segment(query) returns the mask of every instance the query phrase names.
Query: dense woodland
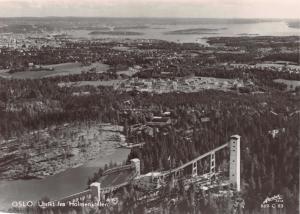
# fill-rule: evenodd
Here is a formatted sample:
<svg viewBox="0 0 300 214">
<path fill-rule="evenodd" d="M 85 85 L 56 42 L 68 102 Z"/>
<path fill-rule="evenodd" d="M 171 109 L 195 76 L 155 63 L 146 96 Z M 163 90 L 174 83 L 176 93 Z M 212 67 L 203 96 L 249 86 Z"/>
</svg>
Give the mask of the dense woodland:
<svg viewBox="0 0 300 214">
<path fill-rule="evenodd" d="M 80 59 L 84 56 L 92 56 L 87 61 L 102 60 L 111 66 L 110 72 L 102 74 L 90 73 L 32 80 L 0 79 L 0 140 L 16 137 L 30 131 L 70 122 L 87 123 L 94 121 L 123 125 L 127 135 L 130 126 L 138 123 L 145 124 L 149 113 L 159 114 L 165 111 L 171 112 L 172 124 L 162 129 L 155 130 L 153 137 L 140 136 L 136 141 L 146 141 L 145 146 L 141 149 L 134 148 L 126 161 L 136 157 L 140 159 L 142 173 L 168 169 L 182 164 L 228 141 L 231 135 L 236 134 L 241 136 L 242 167 L 242 189 L 241 196 L 245 201 L 244 213 L 254 214 L 261 213 L 260 205 L 265 198 L 277 194 L 283 194 L 286 214 L 298 213 L 299 195 L 299 162 L 300 122 L 299 110 L 300 106 L 299 88 L 294 92 L 285 92 L 286 86 L 272 81 L 277 78 L 300 80 L 299 73 L 279 72 L 269 69 L 230 69 L 220 66 L 212 66 L 213 63 L 227 62 L 227 57 L 234 58 L 229 54 L 214 54 L 214 59 L 200 55 L 190 58 L 170 60 L 168 66 L 171 78 L 193 74 L 199 76 L 210 76 L 222 78 L 237 78 L 252 81 L 261 93 L 240 93 L 235 90 L 228 92 L 209 90 L 189 94 L 179 93 L 158 94 L 114 91 L 111 87 L 59 87 L 57 83 L 87 80 L 109 80 L 119 78 L 116 74 L 117 65 L 130 66 L 141 63 L 146 67 L 151 67 L 149 72 L 136 74 L 139 78 L 163 77 L 161 73 L 165 68 L 160 66 L 167 57 L 157 58 L 161 53 L 166 54 L 171 51 L 195 50 L 195 45 L 189 44 L 172 46 L 167 42 L 141 44 L 139 48 L 145 51 L 156 48 L 158 52 L 141 55 L 121 53 L 117 51 L 102 54 L 115 44 L 109 44 L 95 49 L 96 54 L 92 55 L 86 50 L 78 50 L 86 44 L 66 44 L 69 50 L 44 48 L 38 57 L 31 57 L 10 53 L 1 52 L 0 63 L 4 68 L 17 61 L 26 64 L 34 59 L 37 64 L 48 64 Z M 219 201 L 203 196 L 193 187 L 186 193 L 181 188 L 174 190 L 167 189 L 163 200 L 154 205 L 167 213 L 219 213 L 230 213 L 231 201 L 225 198 Z M 275 48 L 285 46 L 292 48 L 296 41 L 294 37 L 280 38 L 278 43 L 267 42 L 270 38 L 263 37 L 251 40 L 246 38 L 237 40 L 230 38 L 212 38 L 211 43 L 225 43 L 227 47 L 243 46 L 247 53 L 233 56 L 239 62 L 251 62 L 256 59 L 251 49 L 253 43 L 261 48 L 270 47 Z M 142 207 L 135 202 L 135 192 L 131 186 L 122 193 L 124 202 L 123 209 L 111 211 L 111 213 L 143 213 Z M 286 60 L 299 63 L 299 53 L 289 54 L 279 54 L 275 53 L 265 56 L 265 60 Z M 124 108 L 144 109 L 142 113 L 132 112 L 126 115 L 122 114 Z M 167 204 L 174 194 L 182 196 L 176 205 Z M 97 179 L 103 173 L 101 168 L 89 182 Z M 87 95 L 73 96 L 73 92 L 91 92 Z M 201 117 L 210 117 L 209 122 L 201 123 Z M 69 59 L 70 53 L 78 52 L 75 58 Z M 279 132 L 273 137 L 269 132 L 275 129 Z M 157 56 L 150 59 L 143 58 L 153 54 Z M 15 54 L 15 59 L 10 62 L 11 54 Z M 200 63 L 197 68 L 188 65 Z M 57 55 L 62 56 L 57 62 Z M 217 161 L 222 162 L 221 155 Z M 167 160 L 171 156 L 171 164 Z M 114 167 L 113 163 L 106 167 Z M 50 57 L 47 51 L 51 51 Z M 180 68 L 176 67 L 180 63 Z"/>
<path fill-rule="evenodd" d="M 172 157 L 172 167 L 178 166 L 228 141 L 230 135 L 237 134 L 241 135 L 242 157 L 242 196 L 246 202 L 244 213 L 261 213 L 260 205 L 266 197 L 281 193 L 285 198 L 286 213 L 296 213 L 298 201 L 299 177 L 299 169 L 298 165 L 299 159 L 299 139 L 300 119 L 299 115 L 289 116 L 288 109 L 299 107 L 299 101 L 285 94 L 275 95 L 276 94 L 253 96 L 237 96 L 233 94 L 212 92 L 207 92 L 187 95 L 181 94 L 149 96 L 138 96 L 134 99 L 137 104 L 145 107 L 170 111 L 177 122 L 173 127 L 169 127 L 169 132 L 167 136 L 157 133 L 153 139 L 148 141 L 142 150 L 134 149 L 129 156 L 128 160 L 137 157 L 142 160 L 141 165 L 143 173 L 158 170 L 168 170 L 170 165 L 167 157 Z M 195 210 L 200 210 L 204 213 L 224 213 L 224 203 L 228 205 L 230 201 L 222 203 L 211 202 L 206 206 L 201 205 Z M 175 131 L 181 128 L 193 130 L 192 141 L 187 141 Z M 214 119 L 208 124 L 201 124 L 200 117 L 204 115 L 209 115 Z M 267 131 L 285 128 L 285 131 L 281 132 L 274 139 Z M 194 206 L 186 194 L 181 203 L 185 203 L 192 211 Z M 132 115 L 131 122 L 139 120 L 137 115 Z M 183 204 L 176 206 L 177 213 L 181 213 L 180 208 Z M 271 111 L 279 113 L 276 117 Z M 266 107 L 264 102 L 268 103 Z M 164 202 L 159 205 L 163 206 Z"/>
<path fill-rule="evenodd" d="M 145 115 L 133 114 L 125 118 L 121 115 L 125 100 L 132 100 L 133 108 L 143 108 L 153 112 L 170 111 L 175 122 L 172 126 L 168 127 L 168 136 L 157 131 L 153 139 L 145 138 L 147 143 L 141 150 L 133 149 L 128 159 L 137 157 L 142 160 L 141 165 L 143 173 L 155 170 L 169 169 L 167 157 L 172 157 L 172 166 L 177 166 L 226 142 L 232 134 L 241 134 L 242 150 L 242 162 L 243 196 L 246 202 L 246 210 L 255 210 L 266 196 L 279 193 L 284 195 L 290 209 L 295 210 L 297 205 L 299 184 L 299 156 L 298 152 L 300 123 L 299 114 L 291 114 L 299 108 L 299 97 L 286 92 L 281 92 L 277 90 L 271 90 L 263 94 L 256 95 L 219 92 L 215 91 L 205 91 L 197 93 L 190 93 L 188 97 L 183 93 L 164 94 L 160 95 L 133 93 L 120 93 L 105 87 L 94 88 L 89 86 L 84 88 L 94 93 L 87 96 L 74 97 L 70 94 L 79 89 L 71 88 L 61 88 L 56 85 L 56 81 L 46 79 L 42 80 L 1 80 L 0 89 L 1 110 L 0 114 L 1 120 L 0 133 L 3 138 L 20 135 L 26 131 L 43 128 L 52 125 L 75 121 L 82 122 L 95 121 L 110 122 L 127 126 L 132 124 L 145 122 Z M 55 107 L 49 106 L 47 110 L 33 112 L 23 106 L 20 111 L 5 111 L 5 107 L 11 103 L 38 101 L 55 101 Z M 186 141 L 181 133 L 185 130 L 193 130 L 191 140 Z M 267 131 L 284 128 L 285 132 L 280 132 L 275 139 Z M 210 116 L 211 122 L 203 124 L 199 121 L 202 116 Z"/>
<path fill-rule="evenodd" d="M 171 111 L 176 123 L 168 128 L 169 134 L 165 136 L 157 131 L 153 139 L 144 139 L 148 143 L 141 149 L 133 149 L 127 160 L 136 157 L 141 159 L 142 173 L 158 170 L 167 170 L 170 166 L 167 158 L 172 156 L 172 167 L 178 166 L 199 155 L 228 141 L 229 137 L 234 134 L 241 134 L 242 160 L 242 196 L 245 201 L 244 213 L 261 213 L 260 205 L 266 197 L 276 194 L 283 194 L 286 208 L 285 213 L 290 214 L 297 213 L 299 189 L 299 152 L 299 139 L 300 119 L 299 114 L 292 114 L 299 106 L 299 99 L 286 93 L 281 92 L 257 95 L 240 95 L 233 93 L 228 93 L 212 91 L 206 91 L 201 93 L 185 94 L 170 94 L 154 95 L 146 94 L 122 95 L 114 94 L 114 99 L 105 98 L 105 105 L 117 107 L 122 98 L 131 99 L 135 106 L 156 111 Z M 166 201 L 157 202 L 156 206 L 172 213 L 225 213 L 231 213 L 232 200 L 227 198 L 217 201 L 203 196 L 194 189 L 184 193 L 177 204 L 171 207 L 167 201 L 183 190 L 177 189 L 174 194 L 169 192 L 166 196 Z M 133 190 L 123 190 L 127 192 L 123 197 L 126 209 L 116 210 L 111 213 L 141 213 L 142 206 L 138 206 L 135 202 L 135 194 Z M 102 112 L 107 120 L 123 123 L 133 124 L 144 120 L 142 115 L 133 114 L 125 120 L 121 117 L 115 118 L 116 112 L 112 110 Z M 193 129 L 192 141 L 186 141 L 180 133 L 179 129 L 188 130 Z M 91 108 L 100 103 L 91 97 L 85 99 L 90 104 L 82 108 Z M 274 139 L 267 131 L 285 128 Z M 203 124 L 199 121 L 202 116 L 210 116 L 211 122 Z M 86 120 L 94 114 L 87 115 L 83 114 Z M 112 94 L 110 90 L 102 93 Z M 98 176 L 102 173 L 100 168 Z M 113 167 L 112 163 L 107 167 Z M 78 114 L 79 119 L 83 119 Z M 197 202 L 196 206 L 193 201 Z M 190 197 L 194 197 L 192 201 Z"/>
<path fill-rule="evenodd" d="M 245 209 L 250 212 L 260 210 L 260 204 L 266 196 L 281 193 L 287 200 L 287 206 L 290 210 L 286 213 L 295 213 L 297 205 L 299 184 L 299 169 L 298 165 L 299 159 L 298 149 L 299 143 L 299 132 L 300 126 L 299 119 L 299 115 L 295 117 L 288 117 L 286 110 L 291 107 L 288 103 L 293 101 L 283 95 L 279 96 L 242 96 L 236 97 L 228 94 L 224 94 L 217 98 L 211 94 L 207 97 L 198 94 L 189 96 L 163 96 L 153 98 L 153 102 L 173 110 L 175 115 L 179 115 L 177 124 L 170 128 L 170 134 L 166 136 L 157 135 L 157 139 L 153 142 L 148 144 L 141 150 L 133 150 L 129 158 L 138 157 L 142 160 L 142 170 L 146 172 L 152 169 L 167 169 L 169 165 L 167 160 L 169 156 L 173 157 L 174 164 L 179 165 L 227 141 L 232 134 L 237 134 L 241 135 L 242 157 L 242 171 L 243 195 L 246 205 Z M 199 123 L 199 113 L 204 108 L 209 106 L 215 112 L 211 123 L 203 125 Z M 174 130 L 178 123 L 183 127 L 194 129 L 191 142 L 185 142 Z M 286 131 L 281 133 L 275 138 L 268 134 L 268 130 L 279 129 L 284 127 Z M 262 99 L 269 103 L 267 108 L 262 107 Z M 270 111 L 272 110 L 276 112 L 281 112 L 279 116 L 274 116 Z M 141 103 L 147 103 L 147 100 L 140 100 Z M 219 110 L 218 106 L 223 106 Z"/>
</svg>

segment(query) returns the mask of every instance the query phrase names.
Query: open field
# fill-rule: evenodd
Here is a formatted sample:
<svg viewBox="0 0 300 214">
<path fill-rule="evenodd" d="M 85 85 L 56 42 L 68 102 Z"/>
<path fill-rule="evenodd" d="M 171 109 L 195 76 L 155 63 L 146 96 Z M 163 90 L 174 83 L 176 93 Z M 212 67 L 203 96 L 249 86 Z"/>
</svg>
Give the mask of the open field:
<svg viewBox="0 0 300 214">
<path fill-rule="evenodd" d="M 140 71 L 136 70 L 138 69 L 126 69 L 128 70 L 120 71 L 115 72 L 120 75 L 125 74 L 123 75 L 132 76 Z"/>
<path fill-rule="evenodd" d="M 0 72 L 0 77 L 8 78 L 23 79 L 35 79 L 51 77 L 61 75 L 80 74 L 83 72 L 87 72 L 91 70 L 95 70 L 93 71 L 97 73 L 102 73 L 107 71 L 109 67 L 108 65 L 97 62 L 92 64 L 88 66 L 82 66 L 80 62 L 75 62 L 73 63 L 65 63 L 49 65 L 41 66 L 45 69 L 44 70 L 42 69 L 38 71 L 25 71 L 21 72 L 9 73 L 6 71 Z"/>
<path fill-rule="evenodd" d="M 74 87 L 89 86 L 87 85 L 96 87 L 101 86 L 109 86 L 118 87 L 121 83 L 125 81 L 126 80 L 112 80 L 102 81 L 99 80 L 95 81 L 87 81 L 69 82 L 64 82 L 58 83 L 58 86 L 63 87 Z"/>
</svg>

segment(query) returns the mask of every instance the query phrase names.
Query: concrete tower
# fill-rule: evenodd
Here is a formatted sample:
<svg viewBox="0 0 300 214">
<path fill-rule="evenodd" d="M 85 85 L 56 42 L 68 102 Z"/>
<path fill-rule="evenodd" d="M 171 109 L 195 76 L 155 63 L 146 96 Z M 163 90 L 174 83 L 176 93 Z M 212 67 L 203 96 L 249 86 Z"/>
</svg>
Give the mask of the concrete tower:
<svg viewBox="0 0 300 214">
<path fill-rule="evenodd" d="M 135 159 L 131 159 L 130 161 L 133 168 L 134 167 L 138 177 L 140 174 L 140 160 L 136 158 Z"/>
<path fill-rule="evenodd" d="M 98 202 L 100 201 L 101 197 L 100 192 L 100 188 L 101 184 L 99 182 L 95 182 L 91 184 L 90 183 L 90 187 L 92 198 L 94 199 Z"/>
<path fill-rule="evenodd" d="M 230 162 L 229 179 L 231 184 L 235 187 L 237 191 L 240 191 L 240 136 L 238 135 L 235 135 L 231 136 L 229 144 L 230 152 Z"/>
<path fill-rule="evenodd" d="M 198 172 L 197 171 L 197 161 L 196 161 L 192 163 L 192 177 L 193 177 L 197 176 Z"/>
<path fill-rule="evenodd" d="M 214 152 L 210 154 L 210 173 L 215 173 L 215 152 Z"/>
</svg>

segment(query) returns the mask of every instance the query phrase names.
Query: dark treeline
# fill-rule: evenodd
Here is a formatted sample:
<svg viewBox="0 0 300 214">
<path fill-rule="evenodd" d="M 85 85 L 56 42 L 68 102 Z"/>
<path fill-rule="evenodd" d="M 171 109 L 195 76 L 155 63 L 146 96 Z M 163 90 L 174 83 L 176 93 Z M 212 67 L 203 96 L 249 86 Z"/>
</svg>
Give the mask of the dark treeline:
<svg viewBox="0 0 300 214">
<path fill-rule="evenodd" d="M 171 78 L 182 77 L 192 75 L 207 77 L 226 78 L 230 79 L 237 78 L 253 81 L 257 85 L 261 87 L 267 86 L 283 90 L 285 85 L 280 86 L 272 80 L 278 79 L 295 80 L 300 80 L 300 74 L 296 72 L 290 72 L 287 70 L 279 71 L 273 68 L 252 68 L 246 64 L 244 67 L 236 68 L 230 66 L 210 65 L 211 66 L 204 65 L 206 66 L 201 65 L 203 59 L 201 60 L 196 58 L 191 61 L 179 61 L 171 65 L 159 68 L 155 67 L 150 69 L 146 69 L 134 75 L 135 76 L 141 78 Z M 200 64 L 197 66 L 190 66 L 196 63 Z M 245 61 L 249 62 L 249 58 Z"/>
<path fill-rule="evenodd" d="M 156 96 L 152 99 L 148 97 L 144 99 L 139 98 L 140 104 L 149 105 L 154 103 L 166 110 L 171 110 L 177 121 L 175 125 L 169 128 L 169 134 L 166 136 L 157 132 L 153 141 L 147 143 L 141 150 L 137 149 L 132 150 L 129 159 L 136 157 L 141 159 L 141 166 L 144 173 L 154 170 L 167 170 L 170 166 L 168 157 L 172 158 L 172 166 L 178 166 L 212 149 L 227 142 L 230 135 L 237 134 L 241 135 L 242 157 L 242 171 L 243 197 L 246 203 L 246 210 L 250 212 L 260 213 L 260 205 L 266 196 L 271 196 L 275 194 L 282 194 L 286 200 L 287 213 L 296 213 L 297 203 L 298 205 L 299 173 L 298 163 L 299 159 L 298 149 L 300 124 L 299 116 L 293 117 L 288 117 L 287 110 L 292 102 L 289 98 L 282 96 L 267 96 L 268 107 L 262 107 L 262 97 L 248 96 L 244 97 L 240 96 L 238 98 L 227 94 L 220 95 L 212 95 L 210 96 L 202 96 L 198 94 L 186 96 L 184 95 L 165 96 L 167 95 Z M 187 141 L 175 131 L 180 127 L 193 130 L 192 141 Z M 204 108 L 209 112 L 214 112 L 211 117 L 212 121 L 208 124 L 200 124 L 201 113 Z M 274 129 L 282 130 L 283 127 L 285 129 L 274 138 L 267 132 Z M 280 116 L 275 116 L 269 111 L 281 112 Z"/>
<path fill-rule="evenodd" d="M 300 122 L 299 114 L 290 114 L 300 106 L 298 101 L 284 93 L 256 95 L 237 95 L 233 93 L 227 93 L 212 91 L 207 91 L 202 93 L 182 94 L 169 94 L 155 95 L 137 94 L 131 98 L 136 107 L 158 111 L 170 111 L 175 122 L 168 129 L 167 136 L 160 132 L 155 132 L 153 139 L 146 139 L 146 145 L 141 149 L 133 149 L 127 160 L 136 157 L 140 158 L 142 173 L 153 171 L 166 170 L 172 167 L 178 166 L 228 141 L 231 135 L 238 133 L 241 137 L 241 144 L 242 164 L 241 168 L 242 184 L 242 191 L 241 196 L 245 201 L 245 207 L 241 213 L 257 214 L 262 212 L 260 206 L 266 197 L 279 194 L 283 195 L 285 209 L 282 213 L 291 214 L 297 213 L 299 181 L 299 170 L 298 166 L 299 158 L 298 150 Z M 196 213 L 215 214 L 232 213 L 233 199 L 226 197 L 214 199 L 209 195 L 205 196 L 194 187 L 185 192 L 179 184 L 179 188 L 160 190 L 161 200 L 156 200 L 153 204 L 139 203 L 135 200 L 139 197 L 139 191 L 130 186 L 119 193 L 121 202 L 116 209 L 95 211 L 95 213 L 144 213 L 146 207 L 152 206 L 167 213 Z M 142 117 L 133 114 L 126 120 L 131 124 L 143 121 Z M 186 140 L 179 130 L 192 130 L 191 140 Z M 103 169 L 100 169 L 89 182 L 96 180 L 102 175 Z M 201 123 L 200 118 L 208 115 L 211 119 L 209 123 Z M 217 156 L 217 166 L 224 165 L 224 160 L 220 158 L 222 154 Z M 275 129 L 281 130 L 275 138 L 268 132 Z M 171 199 L 178 196 L 178 200 L 174 205 L 170 204 Z M 167 158 L 171 156 L 171 165 Z M 115 166 L 111 163 L 106 168 Z"/>
<path fill-rule="evenodd" d="M 230 78 L 228 79 L 236 78 L 253 80 L 257 80 L 255 82 L 263 86 L 265 82 L 276 79 L 277 79 L 300 80 L 300 74 L 295 72 L 283 72 L 275 71 L 274 69 L 270 68 L 236 68 L 226 69 L 226 67 L 224 67 L 218 66 L 220 67 L 215 67 L 207 68 L 203 67 L 196 72 L 196 75 L 201 76 L 209 76 L 223 78 Z"/>
<path fill-rule="evenodd" d="M 141 150 L 133 149 L 127 160 L 136 157 L 141 158 L 141 167 L 143 173 L 156 170 L 164 170 L 170 167 L 168 156 L 172 159 L 172 167 L 178 166 L 199 155 L 227 142 L 232 133 L 241 135 L 242 154 L 242 171 L 243 197 L 246 202 L 246 211 L 256 211 L 266 196 L 276 194 L 283 194 L 288 207 L 291 211 L 296 210 L 299 184 L 299 172 L 298 163 L 299 159 L 298 148 L 300 123 L 298 114 L 293 114 L 299 107 L 299 99 L 287 93 L 276 91 L 258 95 L 240 95 L 236 93 L 228 93 L 209 90 L 197 93 L 174 93 L 157 95 L 133 93 L 120 93 L 105 87 L 88 87 L 82 88 L 93 92 L 88 96 L 71 96 L 77 88 L 61 88 L 49 80 L 1 80 L 0 89 L 1 108 L 0 113 L 1 122 L 0 131 L 1 135 L 5 137 L 22 134 L 22 132 L 33 129 L 43 128 L 52 125 L 75 121 L 93 121 L 109 122 L 128 126 L 137 123 L 145 123 L 144 116 L 133 114 L 126 118 L 120 116 L 126 100 L 132 100 L 132 108 L 142 108 L 152 112 L 171 111 L 174 124 L 167 129 L 168 135 L 155 131 L 153 139 L 145 138 L 146 144 Z M 6 111 L 6 107 L 11 103 L 26 102 L 40 100 L 46 102 L 46 99 L 57 102 L 56 108 L 52 108 L 48 111 L 43 111 L 32 113 L 24 107 L 21 111 Z M 275 139 L 268 132 L 274 129 L 282 130 Z M 182 133 L 187 130 L 192 132 L 190 140 L 186 139 Z M 209 117 L 211 122 L 201 123 L 201 117 Z"/>
<path fill-rule="evenodd" d="M 281 37 L 263 36 L 250 37 L 248 36 L 244 36 L 242 37 L 237 37 L 239 38 L 233 37 L 210 37 L 208 41 L 209 44 L 225 44 L 226 46 L 233 47 L 242 47 L 250 49 L 269 47 L 276 48 L 283 46 L 293 48 L 295 44 L 299 41 L 299 37 L 297 36 L 292 36 L 284 37 L 286 36 Z"/>
<path fill-rule="evenodd" d="M 152 171 L 167 170 L 171 167 L 176 167 L 214 148 L 227 142 L 230 136 L 234 134 L 241 134 L 242 170 L 242 196 L 245 200 L 245 213 L 261 213 L 260 205 L 267 196 L 282 194 L 285 202 L 286 213 L 297 213 L 298 194 L 299 184 L 299 171 L 298 164 L 299 158 L 298 149 L 300 122 L 299 116 L 290 114 L 299 107 L 299 101 L 282 93 L 276 94 L 249 96 L 211 91 L 201 93 L 183 94 L 165 94 L 152 96 L 144 94 L 132 97 L 136 107 L 148 109 L 155 111 L 170 111 L 175 122 L 168 130 L 167 136 L 161 132 L 155 132 L 153 139 L 145 138 L 146 144 L 142 149 L 133 149 L 127 160 L 137 157 L 141 159 L 141 169 L 143 174 Z M 219 205 L 201 205 L 201 210 L 209 209 L 205 213 L 224 213 L 224 204 L 216 203 Z M 133 114 L 127 119 L 128 125 L 145 121 L 142 116 Z M 193 130 L 190 140 L 186 139 L 180 130 Z M 187 202 L 186 206 L 192 210 L 196 207 L 186 198 L 182 198 L 180 203 Z M 211 120 L 209 123 L 201 123 L 200 117 L 209 116 Z M 221 157 L 225 155 L 219 154 L 217 164 L 221 166 L 225 163 Z M 268 131 L 278 129 L 279 133 L 275 138 Z M 132 208 L 127 208 L 133 212 L 140 213 L 132 201 Z M 93 179 L 94 181 L 101 176 L 102 169 Z M 156 206 L 161 206 L 165 202 L 160 202 Z M 176 205 L 176 212 L 181 213 Z M 171 157 L 171 164 L 167 158 Z M 132 195 L 130 200 L 134 200 Z"/>
<path fill-rule="evenodd" d="M 102 122 L 111 122 L 115 124 L 120 123 L 118 116 L 119 109 L 121 109 L 122 101 L 127 96 L 122 96 L 108 87 L 94 87 L 86 86 L 78 88 L 59 87 L 56 83 L 48 79 L 42 80 L 0 80 L 0 130 L 1 136 L 7 138 L 12 136 L 21 134 L 25 131 L 36 129 L 45 128 L 50 125 L 60 124 L 65 122 L 84 121 L 88 121 L 92 120 Z M 83 91 L 91 92 L 86 96 L 73 96 L 73 93 Z M 40 108 L 38 102 L 42 103 L 46 107 Z"/>
<path fill-rule="evenodd" d="M 60 76 L 34 80 L 0 79 L 0 139 L 7 139 L 20 136 L 26 132 L 64 123 L 88 123 L 92 121 L 123 125 L 128 139 L 138 142 L 145 142 L 144 148 L 133 148 L 126 162 L 135 157 L 140 158 L 142 173 L 169 169 L 180 165 L 228 141 L 231 135 L 236 134 L 241 135 L 242 169 L 242 196 L 245 200 L 245 213 L 254 214 L 261 212 L 260 205 L 267 196 L 282 194 L 287 214 L 297 213 L 299 190 L 299 158 L 300 122 L 299 113 L 300 101 L 297 93 L 285 93 L 283 84 L 273 82 L 274 79 L 300 80 L 299 74 L 284 68 L 282 72 L 274 68 L 265 69 L 245 67 L 234 68 L 229 65 L 235 63 L 255 64 L 265 60 L 272 61 L 281 60 L 299 63 L 298 37 L 254 37 L 224 38 L 210 38 L 208 42 L 218 46 L 206 47 L 196 44 L 180 44 L 161 41 L 122 44 L 94 42 L 65 42 L 58 48 L 46 46 L 37 49 L 32 47 L 26 50 L 16 50 L 2 49 L 0 55 L 0 68 L 8 68 L 14 71 L 28 70 L 29 63 L 41 65 L 78 61 L 85 65 L 100 61 L 110 66 L 109 71 L 103 74 L 88 72 L 77 75 Z M 192 75 L 225 78 L 240 78 L 257 88 L 263 94 L 242 94 L 235 92 L 225 92 L 210 90 L 194 93 L 147 94 L 134 91 L 129 93 L 115 91 L 110 87 L 94 87 L 90 86 L 72 87 L 60 87 L 58 83 L 98 80 L 109 80 L 119 78 L 115 71 L 124 70 L 139 64 L 142 71 L 135 75 L 142 78 L 172 78 Z M 174 190 L 166 188 L 163 199 L 153 206 L 170 213 L 227 213 L 228 198 L 217 202 L 201 195 L 193 188 L 186 192 L 181 188 Z M 163 128 L 153 129 L 153 137 L 131 135 L 129 130 L 132 125 L 141 124 L 145 125 L 150 114 L 159 115 L 166 111 L 171 112 L 172 124 Z M 131 186 L 121 192 L 123 205 L 112 213 L 141 213 L 146 210 L 136 203 L 137 193 Z M 217 163 L 222 169 L 227 164 L 225 158 L 228 154 L 221 151 L 217 158 Z M 173 195 L 180 195 L 180 200 L 173 206 L 168 204 Z M 105 169 L 100 169 L 87 183 L 97 180 Z M 141 113 L 133 111 L 128 114 L 123 114 L 125 109 L 142 109 Z M 130 51 L 122 51 L 115 48 L 119 45 L 131 49 Z M 192 202 L 199 196 L 198 205 Z M 112 167 L 116 165 L 111 163 L 104 168 Z M 205 123 L 200 119 L 209 118 Z"/>
</svg>

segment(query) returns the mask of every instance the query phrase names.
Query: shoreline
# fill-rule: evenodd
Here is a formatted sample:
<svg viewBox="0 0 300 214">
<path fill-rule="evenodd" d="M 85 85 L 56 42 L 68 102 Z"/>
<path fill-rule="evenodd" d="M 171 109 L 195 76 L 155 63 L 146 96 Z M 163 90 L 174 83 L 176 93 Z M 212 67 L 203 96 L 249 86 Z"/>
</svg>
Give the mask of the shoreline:
<svg viewBox="0 0 300 214">
<path fill-rule="evenodd" d="M 0 168 L 2 172 L 0 176 L 1 180 L 30 180 L 35 179 L 39 180 L 47 177 L 52 176 L 72 168 L 77 168 L 106 154 L 110 154 L 114 152 L 119 144 L 122 140 L 122 134 L 118 126 L 109 125 L 109 127 L 103 127 L 102 124 L 94 124 L 89 130 L 81 126 L 77 126 L 73 124 L 69 124 L 68 126 L 56 126 L 54 130 L 40 130 L 31 134 L 27 134 L 13 141 L 3 141 L 2 145 L 7 148 L 3 150 L 3 163 Z M 38 141 L 34 142 L 36 134 L 40 137 Z M 20 151 L 19 147 L 27 148 Z M 71 140 L 67 135 L 72 135 Z M 31 142 L 35 146 L 29 146 Z"/>
<path fill-rule="evenodd" d="M 82 191 L 86 187 L 86 183 L 89 177 L 93 176 L 94 173 L 98 171 L 99 167 L 104 167 L 104 165 L 109 163 L 111 160 L 116 162 L 120 164 L 127 159 L 130 150 L 126 149 L 115 149 L 113 153 L 96 157 L 94 160 L 88 161 L 80 166 L 67 169 L 61 172 L 54 175 L 48 176 L 42 179 L 18 180 L 0 180 L 0 192 L 5 193 L 5 197 L 0 197 L 0 208 L 6 210 L 4 209 L 9 209 L 12 201 L 26 201 L 30 200 L 35 201 L 40 199 L 45 196 L 49 197 L 49 198 L 54 200 L 60 198 Z"/>
</svg>

